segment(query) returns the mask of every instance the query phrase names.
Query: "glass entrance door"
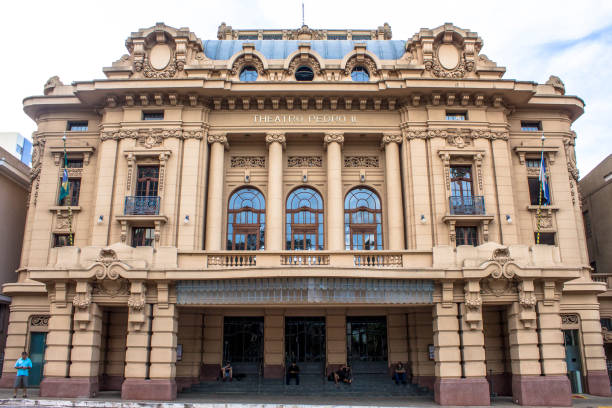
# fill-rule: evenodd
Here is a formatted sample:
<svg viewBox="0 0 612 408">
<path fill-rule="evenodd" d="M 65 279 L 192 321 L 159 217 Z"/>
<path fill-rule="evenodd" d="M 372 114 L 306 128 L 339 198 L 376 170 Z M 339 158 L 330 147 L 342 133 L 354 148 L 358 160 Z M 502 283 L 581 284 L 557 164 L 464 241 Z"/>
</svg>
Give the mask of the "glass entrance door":
<svg viewBox="0 0 612 408">
<path fill-rule="evenodd" d="M 566 354 L 566 364 L 571 385 L 572 393 L 583 393 L 582 372 L 580 348 L 578 336 L 579 336 L 578 330 L 572 329 L 563 330 L 565 350 Z"/>
<path fill-rule="evenodd" d="M 285 317 L 285 339 L 286 365 L 294 361 L 299 365 L 301 373 L 322 373 L 323 371 L 326 359 L 325 336 L 325 317 Z"/>
<path fill-rule="evenodd" d="M 259 372 L 260 365 L 263 360 L 263 344 L 264 322 L 263 317 L 224 317 L 224 338 L 223 361 L 231 361 L 234 370 L 250 374 Z"/>
<path fill-rule="evenodd" d="M 360 373 L 383 373 L 387 371 L 387 324 L 385 316 L 361 316 L 357 317 L 347 317 L 347 360 L 352 367 L 353 372 Z"/>
<path fill-rule="evenodd" d="M 39 386 L 42 379 L 44 362 L 44 354 L 46 346 L 46 337 L 47 333 L 43 332 L 33 332 L 31 334 L 30 349 L 29 356 L 32 362 L 32 368 L 29 374 L 28 382 L 30 386 Z"/>
</svg>

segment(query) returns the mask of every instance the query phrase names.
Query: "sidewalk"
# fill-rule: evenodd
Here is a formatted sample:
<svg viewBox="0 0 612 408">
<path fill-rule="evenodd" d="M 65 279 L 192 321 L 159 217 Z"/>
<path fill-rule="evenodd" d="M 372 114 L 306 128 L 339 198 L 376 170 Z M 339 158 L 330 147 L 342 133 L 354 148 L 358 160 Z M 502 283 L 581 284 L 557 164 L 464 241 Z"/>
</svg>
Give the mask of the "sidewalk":
<svg viewBox="0 0 612 408">
<path fill-rule="evenodd" d="M 97 398 L 89 399 L 62 399 L 39 398 L 39 389 L 28 389 L 28 399 L 12 399 L 12 390 L 0 389 L 0 407 L 67 407 L 110 408 L 255 408 L 302 408 L 323 407 L 327 408 L 336 407 L 366 407 L 370 408 L 381 407 L 389 408 L 396 407 L 438 407 L 431 398 L 423 397 L 412 397 L 407 399 L 399 397 L 374 397 L 370 399 L 366 397 L 322 397 L 279 395 L 241 395 L 211 394 L 195 395 L 191 394 L 183 395 L 179 394 L 179 398 L 175 401 L 170 402 L 138 401 L 121 401 L 119 392 L 101 392 Z M 607 398 L 586 395 L 574 397 L 572 406 L 585 408 L 612 407 L 612 398 Z M 497 407 L 520 407 L 513 404 L 510 397 L 498 397 L 491 405 Z"/>
</svg>

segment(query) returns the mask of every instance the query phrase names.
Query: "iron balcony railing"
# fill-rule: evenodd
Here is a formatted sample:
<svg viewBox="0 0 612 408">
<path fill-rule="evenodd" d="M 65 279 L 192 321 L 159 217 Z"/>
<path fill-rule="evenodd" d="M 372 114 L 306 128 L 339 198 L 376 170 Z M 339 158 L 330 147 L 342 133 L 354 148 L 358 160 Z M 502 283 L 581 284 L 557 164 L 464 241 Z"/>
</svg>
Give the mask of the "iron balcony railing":
<svg viewBox="0 0 612 408">
<path fill-rule="evenodd" d="M 449 198 L 450 208 L 450 215 L 484 215 L 485 213 L 484 196 L 452 196 Z"/>
<path fill-rule="evenodd" d="M 160 207 L 160 196 L 126 196 L 125 201 L 124 215 L 159 215 Z"/>
</svg>

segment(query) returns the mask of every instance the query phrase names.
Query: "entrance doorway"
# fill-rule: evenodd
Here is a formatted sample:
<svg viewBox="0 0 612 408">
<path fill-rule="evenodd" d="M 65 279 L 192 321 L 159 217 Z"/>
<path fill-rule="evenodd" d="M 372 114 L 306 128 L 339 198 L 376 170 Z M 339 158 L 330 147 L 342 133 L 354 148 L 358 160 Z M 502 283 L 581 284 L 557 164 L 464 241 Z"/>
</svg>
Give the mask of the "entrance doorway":
<svg viewBox="0 0 612 408">
<path fill-rule="evenodd" d="M 29 356 L 32 362 L 32 368 L 29 374 L 29 386 L 39 386 L 43 376 L 44 356 L 46 345 L 46 332 L 31 332 Z"/>
<path fill-rule="evenodd" d="M 576 393 L 580 394 L 584 392 L 582 377 L 582 372 L 580 348 L 579 337 L 579 331 L 575 329 L 569 329 L 567 330 L 563 330 L 566 360 L 566 363 L 571 386 L 572 393 Z"/>
<path fill-rule="evenodd" d="M 246 374 L 259 374 L 263 360 L 263 349 L 264 317 L 224 317 L 224 339 L 223 360 L 231 362 L 234 372 Z"/>
<path fill-rule="evenodd" d="M 285 317 L 285 345 L 286 367 L 294 361 L 300 366 L 300 373 L 309 374 L 324 374 L 326 358 L 325 337 L 325 317 Z"/>
<path fill-rule="evenodd" d="M 357 317 L 347 317 L 347 362 L 351 365 L 353 373 L 386 373 L 388 369 L 387 326 L 387 321 L 386 316 L 361 316 Z"/>
</svg>

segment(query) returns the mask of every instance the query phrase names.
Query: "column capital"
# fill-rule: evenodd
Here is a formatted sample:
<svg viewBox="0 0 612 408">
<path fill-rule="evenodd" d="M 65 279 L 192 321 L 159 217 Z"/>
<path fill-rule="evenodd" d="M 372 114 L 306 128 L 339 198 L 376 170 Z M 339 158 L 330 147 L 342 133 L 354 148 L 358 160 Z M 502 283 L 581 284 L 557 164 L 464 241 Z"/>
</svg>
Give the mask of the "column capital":
<svg viewBox="0 0 612 408">
<path fill-rule="evenodd" d="M 334 142 L 338 143 L 341 145 L 343 144 L 344 140 L 343 132 L 326 132 L 324 138 L 324 144 L 326 148 L 330 143 Z"/>
<path fill-rule="evenodd" d="M 208 143 L 212 144 L 215 143 L 219 143 L 223 144 L 226 148 L 230 146 L 228 144 L 227 133 L 223 132 L 213 132 L 208 135 L 207 139 Z"/>
<path fill-rule="evenodd" d="M 265 139 L 268 146 L 272 143 L 278 142 L 279 143 L 285 147 L 286 139 L 286 135 L 282 132 L 271 132 L 266 134 L 266 138 Z"/>
<path fill-rule="evenodd" d="M 390 143 L 395 143 L 400 144 L 402 141 L 402 136 L 401 132 L 384 132 L 381 140 L 381 144 L 383 147 Z"/>
</svg>

